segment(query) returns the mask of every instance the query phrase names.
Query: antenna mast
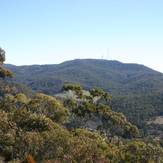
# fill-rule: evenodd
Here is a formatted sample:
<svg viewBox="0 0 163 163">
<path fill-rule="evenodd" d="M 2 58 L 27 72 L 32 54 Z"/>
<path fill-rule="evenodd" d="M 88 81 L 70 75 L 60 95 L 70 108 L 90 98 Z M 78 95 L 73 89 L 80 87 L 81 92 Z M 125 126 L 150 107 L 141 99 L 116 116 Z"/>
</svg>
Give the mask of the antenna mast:
<svg viewBox="0 0 163 163">
<path fill-rule="evenodd" d="M 107 50 L 107 59 L 110 60 L 111 60 L 110 53 L 110 51 L 108 47 Z"/>
</svg>

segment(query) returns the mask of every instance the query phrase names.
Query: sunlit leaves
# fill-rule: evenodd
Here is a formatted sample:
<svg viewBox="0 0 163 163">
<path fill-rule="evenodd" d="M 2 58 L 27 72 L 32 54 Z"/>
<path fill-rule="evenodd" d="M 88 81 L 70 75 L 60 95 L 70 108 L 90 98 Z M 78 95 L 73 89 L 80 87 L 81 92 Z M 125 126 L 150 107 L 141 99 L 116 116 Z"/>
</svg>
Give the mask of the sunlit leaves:
<svg viewBox="0 0 163 163">
<path fill-rule="evenodd" d="M 34 113 L 41 114 L 43 114 L 50 118 L 56 122 L 60 123 L 64 123 L 67 120 L 68 116 L 68 110 L 65 108 L 64 107 L 59 101 L 54 98 L 54 97 L 43 94 L 36 94 L 30 101 L 28 104 L 28 110 L 29 110 Z"/>
</svg>

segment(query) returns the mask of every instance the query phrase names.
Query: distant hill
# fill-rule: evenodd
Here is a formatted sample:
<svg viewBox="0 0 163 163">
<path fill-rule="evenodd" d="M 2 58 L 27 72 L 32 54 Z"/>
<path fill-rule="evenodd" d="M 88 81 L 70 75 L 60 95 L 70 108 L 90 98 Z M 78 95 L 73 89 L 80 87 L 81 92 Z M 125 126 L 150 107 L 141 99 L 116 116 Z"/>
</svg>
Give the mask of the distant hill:
<svg viewBox="0 0 163 163">
<path fill-rule="evenodd" d="M 148 121 L 152 118 L 163 115 L 163 74 L 147 67 L 143 65 L 135 64 L 129 64 L 123 63 L 116 61 L 103 60 L 89 59 L 75 60 L 64 62 L 60 64 L 48 65 L 40 65 L 22 66 L 6 65 L 7 68 L 14 72 L 15 76 L 13 79 L 14 82 L 24 84 L 36 91 L 42 92 L 47 94 L 54 95 L 59 92 L 60 92 L 62 87 L 65 82 L 80 83 L 85 89 L 89 89 L 93 87 L 98 87 L 102 88 L 106 91 L 110 92 L 113 96 L 112 107 L 114 111 L 123 112 L 131 122 L 135 124 L 140 128 L 146 133 L 156 134 L 156 132 L 163 133 L 163 128 L 159 125 L 152 127 L 147 125 L 147 121 Z"/>
<path fill-rule="evenodd" d="M 94 87 L 98 87 L 102 88 L 107 91 L 112 93 L 114 95 L 119 95 L 142 94 L 159 92 L 163 90 L 163 74 L 159 72 L 153 70 L 143 65 L 135 64 L 129 64 L 123 63 L 116 61 L 103 60 L 91 59 L 76 59 L 78 60 L 67 61 L 60 64 L 48 65 L 41 65 L 21 66 L 7 65 L 5 66 L 15 73 L 15 79 L 17 82 L 25 84 L 33 89 L 33 90 L 40 91 L 50 94 L 53 94 L 60 91 L 61 87 L 62 87 L 63 83 L 67 82 L 80 83 L 84 88 L 88 89 Z"/>
</svg>

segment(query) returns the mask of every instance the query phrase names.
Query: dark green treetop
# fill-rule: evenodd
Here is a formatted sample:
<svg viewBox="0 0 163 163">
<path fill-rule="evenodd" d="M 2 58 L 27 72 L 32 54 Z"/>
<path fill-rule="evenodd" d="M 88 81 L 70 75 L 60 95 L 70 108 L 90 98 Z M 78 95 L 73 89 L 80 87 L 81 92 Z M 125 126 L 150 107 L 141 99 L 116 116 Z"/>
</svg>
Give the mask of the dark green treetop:
<svg viewBox="0 0 163 163">
<path fill-rule="evenodd" d="M 0 50 L 0 77 L 3 78 L 7 77 L 11 77 L 14 75 L 11 73 L 12 72 L 7 69 L 3 67 L 3 64 L 5 60 L 5 52 L 1 47 Z"/>
</svg>

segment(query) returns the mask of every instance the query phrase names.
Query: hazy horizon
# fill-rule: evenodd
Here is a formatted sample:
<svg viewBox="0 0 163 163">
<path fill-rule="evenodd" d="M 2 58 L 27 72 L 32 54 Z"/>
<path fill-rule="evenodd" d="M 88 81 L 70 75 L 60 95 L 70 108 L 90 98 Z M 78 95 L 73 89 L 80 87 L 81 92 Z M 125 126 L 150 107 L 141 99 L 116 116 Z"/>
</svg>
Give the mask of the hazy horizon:
<svg viewBox="0 0 163 163">
<path fill-rule="evenodd" d="M 55 64 L 70 60 L 77 58 L 84 59 L 84 58 L 117 60 L 126 63 L 136 63 L 145 65 L 158 71 L 163 72 L 163 66 L 162 62 L 163 58 L 163 49 L 162 45 L 163 41 L 163 23 L 162 19 L 163 15 L 163 2 L 159 0 L 154 1 L 150 0 L 143 0 L 145 1 L 135 0 L 131 1 L 127 0 L 113 0 L 115 1 L 107 0 L 77 0 L 79 1 L 71 0 L 68 1 L 64 0 L 57 1 L 53 0 L 37 0 L 33 1 L 31 0 L 25 1 L 17 0 L 11 1 L 7 0 L 1 2 L 1 7 L 0 16 L 2 24 L 0 32 L 1 37 L 0 42 L 0 46 L 6 50 L 6 63 L 18 65 L 49 64 Z"/>
</svg>

